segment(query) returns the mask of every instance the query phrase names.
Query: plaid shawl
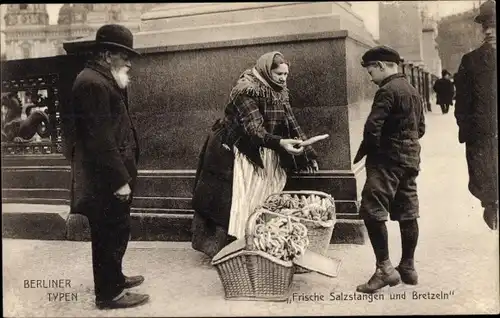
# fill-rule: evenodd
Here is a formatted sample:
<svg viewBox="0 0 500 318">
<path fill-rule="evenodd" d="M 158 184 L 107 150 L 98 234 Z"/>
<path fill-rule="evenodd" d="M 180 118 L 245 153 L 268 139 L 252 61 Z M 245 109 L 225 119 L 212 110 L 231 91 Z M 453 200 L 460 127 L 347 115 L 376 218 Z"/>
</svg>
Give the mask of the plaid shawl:
<svg viewBox="0 0 500 318">
<path fill-rule="evenodd" d="M 260 155 L 260 147 L 266 147 L 277 151 L 280 157 L 280 162 L 282 167 L 289 170 L 297 170 L 305 168 L 309 161 L 318 158 L 312 147 L 308 146 L 304 154 L 300 156 L 292 156 L 282 149 L 276 141 L 280 138 L 299 138 L 303 140 L 308 139 L 298 124 L 289 102 L 288 90 L 285 86 L 278 90 L 267 83 L 262 73 L 255 68 L 244 71 L 231 93 L 229 102 L 225 110 L 225 117 L 222 122 L 224 129 L 223 143 L 231 149 L 235 146 L 255 165 L 262 168 L 263 164 Z"/>
</svg>

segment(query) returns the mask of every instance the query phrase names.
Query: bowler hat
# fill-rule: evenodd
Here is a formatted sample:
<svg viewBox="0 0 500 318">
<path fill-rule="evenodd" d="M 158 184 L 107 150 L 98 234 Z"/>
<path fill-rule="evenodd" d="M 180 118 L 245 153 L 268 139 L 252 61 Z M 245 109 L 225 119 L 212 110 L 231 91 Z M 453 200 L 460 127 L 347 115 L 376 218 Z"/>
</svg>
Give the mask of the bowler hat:
<svg viewBox="0 0 500 318">
<path fill-rule="evenodd" d="M 393 62 L 398 64 L 403 61 L 398 52 L 395 50 L 387 46 L 378 46 L 369 50 L 362 56 L 362 60 L 361 65 L 365 67 L 374 62 L 379 61 Z"/>
<path fill-rule="evenodd" d="M 475 17 L 474 22 L 482 24 L 482 23 L 490 21 L 495 21 L 496 19 L 496 5 L 495 1 L 491 0 L 489 0 L 481 4 L 481 5 L 479 9 L 479 15 Z"/>
<path fill-rule="evenodd" d="M 98 47 L 108 47 L 113 48 L 120 49 L 125 51 L 137 55 L 141 54 L 133 49 L 133 35 L 129 29 L 121 25 L 113 24 L 108 24 L 103 26 L 98 29 L 96 34 L 95 45 Z"/>
</svg>

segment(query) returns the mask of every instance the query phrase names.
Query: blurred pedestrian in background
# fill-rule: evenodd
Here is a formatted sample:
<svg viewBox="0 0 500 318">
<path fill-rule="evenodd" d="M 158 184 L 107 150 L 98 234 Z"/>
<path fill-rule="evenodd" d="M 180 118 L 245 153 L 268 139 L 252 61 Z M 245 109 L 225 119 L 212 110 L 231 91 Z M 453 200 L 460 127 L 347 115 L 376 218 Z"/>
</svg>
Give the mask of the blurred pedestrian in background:
<svg viewBox="0 0 500 318">
<path fill-rule="evenodd" d="M 451 73 L 446 70 L 442 70 L 442 78 L 438 79 L 434 84 L 433 89 L 436 93 L 436 99 L 437 99 L 436 103 L 440 106 L 443 114 L 448 113 L 450 107 L 453 103 L 453 99 L 455 92 L 454 84 L 451 80 Z"/>
</svg>

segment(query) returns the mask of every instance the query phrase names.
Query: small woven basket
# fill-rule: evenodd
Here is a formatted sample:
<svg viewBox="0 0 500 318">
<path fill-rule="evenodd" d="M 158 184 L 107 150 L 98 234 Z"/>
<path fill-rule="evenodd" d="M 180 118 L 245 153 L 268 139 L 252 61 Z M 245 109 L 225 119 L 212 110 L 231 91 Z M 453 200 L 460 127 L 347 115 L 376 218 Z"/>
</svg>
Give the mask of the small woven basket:
<svg viewBox="0 0 500 318">
<path fill-rule="evenodd" d="M 275 196 L 281 196 L 285 194 L 303 196 L 315 195 L 321 198 L 329 200 L 331 204 L 328 211 L 332 217 L 332 218 L 326 221 L 317 221 L 305 218 L 295 217 L 308 228 L 308 236 L 309 242 L 308 249 L 324 256 L 327 256 L 328 249 L 336 222 L 335 203 L 333 197 L 330 195 L 319 191 L 301 190 L 299 191 L 284 191 L 272 194 L 266 199 L 266 201 Z M 310 271 L 298 266 L 297 267 L 296 272 L 297 274 L 310 272 Z"/>
<path fill-rule="evenodd" d="M 254 230 L 257 220 L 263 213 L 268 214 L 266 217 L 283 217 L 282 215 L 266 211 L 258 210 L 249 217 L 246 225 L 245 248 L 234 253 L 228 253 L 227 255 L 216 255 L 211 264 L 216 267 L 225 292 L 225 298 L 228 300 L 249 300 L 272 301 L 285 301 L 289 298 L 295 267 L 291 261 L 284 261 L 257 249 L 253 244 Z M 224 250 L 219 253 L 224 254 Z M 298 222 L 298 218 L 294 218 Z"/>
</svg>

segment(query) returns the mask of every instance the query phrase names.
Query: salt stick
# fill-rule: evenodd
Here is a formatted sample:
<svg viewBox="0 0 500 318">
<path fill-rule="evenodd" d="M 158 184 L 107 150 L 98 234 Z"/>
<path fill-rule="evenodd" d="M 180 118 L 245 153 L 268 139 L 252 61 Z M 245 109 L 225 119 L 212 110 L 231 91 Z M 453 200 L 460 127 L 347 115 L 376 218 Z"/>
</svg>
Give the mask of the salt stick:
<svg viewBox="0 0 500 318">
<path fill-rule="evenodd" d="M 324 135 L 320 135 L 313 137 L 312 137 L 302 142 L 297 146 L 301 147 L 308 146 L 308 145 L 312 145 L 312 144 L 325 139 L 329 137 L 329 135 L 327 134 L 322 134 Z"/>
</svg>

